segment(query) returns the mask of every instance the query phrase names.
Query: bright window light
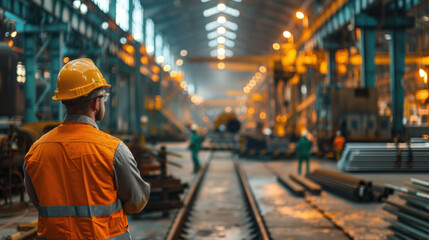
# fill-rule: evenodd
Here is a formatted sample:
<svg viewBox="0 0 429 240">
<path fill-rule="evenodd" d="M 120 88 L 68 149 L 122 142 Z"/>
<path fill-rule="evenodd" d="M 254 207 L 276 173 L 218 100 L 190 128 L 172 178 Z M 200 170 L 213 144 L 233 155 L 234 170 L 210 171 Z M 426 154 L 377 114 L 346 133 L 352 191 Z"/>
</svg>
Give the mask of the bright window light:
<svg viewBox="0 0 429 240">
<path fill-rule="evenodd" d="M 132 33 L 134 37 L 134 39 L 138 41 L 138 42 L 142 42 L 143 40 L 143 9 L 141 5 L 140 0 L 134 0 L 133 3 L 134 3 L 134 7 L 132 15 L 133 19 L 132 28 Z"/>
<path fill-rule="evenodd" d="M 127 0 L 117 0 L 116 3 L 116 23 L 119 25 L 122 30 L 127 31 L 129 30 L 129 13 L 128 15 L 129 9 L 129 1 Z"/>
<path fill-rule="evenodd" d="M 216 21 L 212 21 L 214 22 L 209 22 L 211 23 L 206 24 L 205 28 L 207 31 L 211 31 L 215 29 L 221 25 Z"/>
<path fill-rule="evenodd" d="M 239 10 L 226 6 L 225 10 L 221 11 L 224 12 L 226 14 L 230 15 L 234 17 L 238 17 L 240 14 Z"/>
<path fill-rule="evenodd" d="M 155 54 L 156 58 L 158 56 L 162 56 L 163 54 L 163 39 L 161 35 L 160 34 L 156 34 L 155 39 Z"/>
<path fill-rule="evenodd" d="M 213 7 L 208 9 L 207 9 L 203 11 L 203 16 L 205 17 L 209 17 L 219 13 L 220 12 L 217 7 Z"/>
<path fill-rule="evenodd" d="M 214 32 L 211 32 L 207 34 L 207 38 L 210 40 L 214 39 L 220 36 L 222 36 L 222 35 L 223 34 L 220 34 L 216 31 L 212 31 Z M 235 33 L 228 31 L 226 31 L 223 35 L 223 36 L 227 38 L 230 39 L 235 40 L 237 36 Z"/>
<path fill-rule="evenodd" d="M 226 27 L 234 31 L 238 30 L 238 25 L 236 23 L 228 21 L 226 21 L 224 25 Z"/>
<path fill-rule="evenodd" d="M 149 17 L 148 19 L 146 19 L 145 39 L 145 43 L 147 51 L 147 53 L 151 54 L 155 53 L 154 52 L 155 41 L 154 43 L 155 36 L 155 26 L 153 20 L 152 21 Z"/>
<path fill-rule="evenodd" d="M 224 44 L 226 46 L 231 48 L 235 46 L 235 45 L 234 41 L 232 41 L 228 39 L 227 38 Z"/>
<path fill-rule="evenodd" d="M 171 63 L 170 58 L 170 48 L 169 44 L 164 44 L 163 48 L 164 64 L 169 64 Z"/>
<path fill-rule="evenodd" d="M 224 35 L 226 37 L 230 39 L 234 39 L 232 40 L 236 39 L 237 35 L 235 33 L 228 31 L 226 31 Z"/>
<path fill-rule="evenodd" d="M 79 0 L 74 0 L 73 3 L 74 8 L 79 9 L 81 4 L 81 1 Z"/>
<path fill-rule="evenodd" d="M 226 39 L 225 43 L 223 44 L 222 45 L 224 45 L 230 48 L 232 48 L 236 45 L 235 44 L 233 41 Z M 217 41 L 217 39 L 215 39 L 210 41 L 209 40 L 209 44 L 208 42 L 209 47 L 216 47 L 220 45 Z"/>
<path fill-rule="evenodd" d="M 108 13 L 109 9 L 109 4 L 110 0 L 93 0 L 93 1 L 104 13 Z"/>
<path fill-rule="evenodd" d="M 208 47 L 216 47 L 218 44 L 219 46 L 219 44 L 216 39 L 209 41 L 208 45 L 210 46 Z"/>
<path fill-rule="evenodd" d="M 210 17 L 221 12 L 229 15 L 234 17 L 238 17 L 240 14 L 239 10 L 229 7 L 222 3 L 221 3 L 214 7 L 212 7 L 203 11 L 203 15 L 206 17 Z M 222 23 L 221 21 L 220 23 Z"/>
<path fill-rule="evenodd" d="M 207 38 L 210 40 L 219 37 L 217 36 L 221 36 L 220 35 L 218 32 L 214 31 L 212 32 L 211 32 L 207 34 Z"/>
<path fill-rule="evenodd" d="M 228 57 L 232 57 L 233 56 L 233 52 L 230 50 L 226 49 L 225 51 L 225 55 Z"/>
<path fill-rule="evenodd" d="M 225 48 L 218 48 L 217 51 L 218 54 L 221 55 L 225 55 Z"/>
</svg>

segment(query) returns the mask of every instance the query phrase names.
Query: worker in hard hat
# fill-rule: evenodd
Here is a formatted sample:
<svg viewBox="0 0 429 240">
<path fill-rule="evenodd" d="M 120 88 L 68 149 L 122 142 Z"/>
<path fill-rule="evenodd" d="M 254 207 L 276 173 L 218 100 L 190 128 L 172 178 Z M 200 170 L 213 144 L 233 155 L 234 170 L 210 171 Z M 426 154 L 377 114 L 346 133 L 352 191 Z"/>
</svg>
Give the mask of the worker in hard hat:
<svg viewBox="0 0 429 240">
<path fill-rule="evenodd" d="M 301 172 L 302 163 L 305 159 L 306 163 L 306 172 L 308 175 L 309 171 L 309 164 L 310 152 L 312 148 L 312 142 L 308 140 L 307 135 L 307 131 L 305 130 L 304 129 L 301 133 L 301 138 L 297 143 L 296 147 L 296 151 L 298 155 L 298 174 L 301 174 Z"/>
<path fill-rule="evenodd" d="M 336 160 L 339 160 L 343 151 L 345 142 L 345 138 L 341 135 L 341 131 L 339 130 L 337 131 L 336 132 L 336 137 L 334 138 L 333 145 L 334 147 Z"/>
<path fill-rule="evenodd" d="M 192 158 L 193 164 L 193 172 L 196 173 L 198 172 L 201 167 L 200 168 L 200 164 L 198 156 L 198 152 L 200 151 L 201 147 L 201 139 L 197 131 L 198 131 L 198 127 L 196 124 L 192 124 L 191 127 L 192 134 L 189 147 L 191 151 Z"/>
<path fill-rule="evenodd" d="M 25 158 L 24 168 L 25 186 L 30 199 L 39 210 L 37 238 L 44 239 L 131 239 L 126 214 L 135 214 L 140 212 L 144 207 L 149 199 L 150 187 L 141 177 L 136 165 L 136 162 L 127 146 L 120 140 L 99 130 L 96 121 L 101 121 L 105 113 L 105 103 L 110 95 L 104 90 L 111 87 L 103 77 L 99 70 L 91 60 L 82 58 L 71 61 L 64 66 L 59 73 L 57 81 L 57 89 L 52 99 L 56 101 L 62 101 L 67 110 L 67 115 L 62 124 L 44 135 L 32 145 Z"/>
</svg>

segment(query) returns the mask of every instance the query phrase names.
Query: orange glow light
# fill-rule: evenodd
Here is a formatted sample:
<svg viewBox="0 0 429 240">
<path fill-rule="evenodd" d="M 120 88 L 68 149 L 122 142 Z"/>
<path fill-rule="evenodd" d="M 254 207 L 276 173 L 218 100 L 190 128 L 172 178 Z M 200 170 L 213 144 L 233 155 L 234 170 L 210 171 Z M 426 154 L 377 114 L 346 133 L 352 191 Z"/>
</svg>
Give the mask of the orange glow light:
<svg viewBox="0 0 429 240">
<path fill-rule="evenodd" d="M 140 58 L 140 60 L 143 65 L 147 65 L 149 61 L 149 59 L 145 56 L 144 56 Z"/>
<path fill-rule="evenodd" d="M 296 12 L 296 17 L 299 19 L 304 19 L 305 16 L 303 12 L 299 11 Z"/>
<path fill-rule="evenodd" d="M 68 63 L 70 60 L 70 58 L 69 57 L 65 57 L 63 60 L 64 63 Z"/>
</svg>

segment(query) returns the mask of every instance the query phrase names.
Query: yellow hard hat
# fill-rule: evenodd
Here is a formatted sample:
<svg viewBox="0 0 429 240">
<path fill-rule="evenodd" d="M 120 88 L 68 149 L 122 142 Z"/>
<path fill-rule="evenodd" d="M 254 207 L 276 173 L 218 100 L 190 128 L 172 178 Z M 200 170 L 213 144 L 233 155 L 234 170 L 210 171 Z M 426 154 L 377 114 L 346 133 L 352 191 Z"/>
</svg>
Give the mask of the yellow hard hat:
<svg viewBox="0 0 429 240">
<path fill-rule="evenodd" d="M 55 90 L 55 95 L 51 98 L 56 101 L 65 100 L 69 100 L 77 98 L 83 96 L 87 95 L 94 90 L 101 87 L 112 87 L 106 81 L 99 70 L 95 65 L 92 60 L 85 58 L 81 58 L 69 62 L 63 67 L 59 73 L 57 80 L 57 90 Z"/>
</svg>

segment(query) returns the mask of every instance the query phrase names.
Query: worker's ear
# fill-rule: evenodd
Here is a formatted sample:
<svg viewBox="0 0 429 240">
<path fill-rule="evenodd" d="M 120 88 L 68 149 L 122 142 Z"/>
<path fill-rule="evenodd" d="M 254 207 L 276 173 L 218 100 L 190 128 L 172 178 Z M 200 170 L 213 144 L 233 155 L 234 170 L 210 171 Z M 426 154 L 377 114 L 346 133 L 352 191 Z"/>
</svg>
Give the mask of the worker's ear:
<svg viewBox="0 0 429 240">
<path fill-rule="evenodd" d="M 93 111 L 98 111 L 100 107 L 99 105 L 100 98 L 95 98 L 95 99 L 91 101 L 90 105 L 90 109 Z"/>
</svg>

